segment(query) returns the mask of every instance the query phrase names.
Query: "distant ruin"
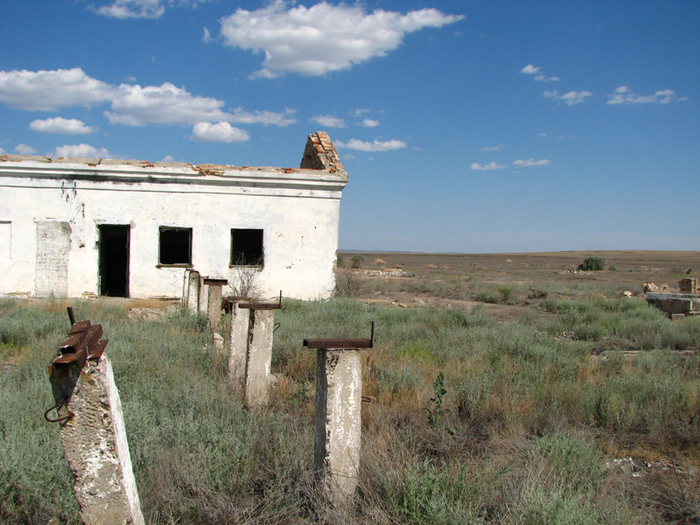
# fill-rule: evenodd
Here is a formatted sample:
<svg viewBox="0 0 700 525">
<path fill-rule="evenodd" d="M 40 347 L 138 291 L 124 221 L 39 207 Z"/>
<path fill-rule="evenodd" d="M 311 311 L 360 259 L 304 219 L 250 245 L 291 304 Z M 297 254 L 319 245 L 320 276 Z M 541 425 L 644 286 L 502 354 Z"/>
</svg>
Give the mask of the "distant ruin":
<svg viewBox="0 0 700 525">
<path fill-rule="evenodd" d="M 649 304 L 659 309 L 668 315 L 671 319 L 676 319 L 692 315 L 700 315 L 700 284 L 698 278 L 687 278 L 679 281 L 679 287 L 678 292 L 665 288 L 661 289 L 650 283 L 646 283 L 644 287 L 646 295 L 646 299 Z"/>
</svg>

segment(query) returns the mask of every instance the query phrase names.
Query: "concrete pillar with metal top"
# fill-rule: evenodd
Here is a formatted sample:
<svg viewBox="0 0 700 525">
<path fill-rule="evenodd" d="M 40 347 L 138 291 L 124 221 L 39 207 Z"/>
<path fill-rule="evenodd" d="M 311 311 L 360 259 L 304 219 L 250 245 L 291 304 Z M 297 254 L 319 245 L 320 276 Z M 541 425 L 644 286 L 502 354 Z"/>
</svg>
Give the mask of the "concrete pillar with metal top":
<svg viewBox="0 0 700 525">
<path fill-rule="evenodd" d="M 226 311 L 230 311 L 231 317 L 228 345 L 229 356 L 228 357 L 228 374 L 235 387 L 242 390 L 245 386 L 246 366 L 248 342 L 248 335 L 250 315 L 250 309 L 240 307 L 240 303 L 249 303 L 251 299 L 242 297 L 233 297 L 227 299 Z"/>
<path fill-rule="evenodd" d="M 205 277 L 203 281 L 205 293 L 206 308 L 207 322 L 213 333 L 217 333 L 219 329 L 222 307 L 222 292 L 223 286 L 227 285 L 228 281 L 224 279 Z"/>
<path fill-rule="evenodd" d="M 90 320 L 73 324 L 57 355 L 50 363 L 50 380 L 56 404 L 44 413 L 47 421 L 61 423 L 61 438 L 65 454 L 74 479 L 74 491 L 79 504 L 82 522 L 88 525 L 144 524 L 136 482 L 134 478 L 119 394 L 114 379 L 111 363 L 104 351 L 108 341 L 100 341 L 103 329 L 98 325 L 91 325 Z M 69 309 L 69 315 L 74 323 L 73 311 Z M 57 417 L 49 416 L 55 409 Z"/>
<path fill-rule="evenodd" d="M 350 503 L 357 486 L 360 461 L 361 437 L 362 371 L 360 349 L 373 347 L 373 337 L 374 325 L 372 325 L 372 335 L 370 339 L 304 339 L 303 346 L 317 349 L 316 384 L 316 403 L 314 462 L 315 479 L 332 502 L 338 505 Z"/>
<path fill-rule="evenodd" d="M 247 344 L 245 366 L 245 402 L 248 407 L 263 406 L 269 404 L 269 393 L 271 370 L 271 363 L 274 326 L 274 311 L 282 307 L 282 293 L 280 292 L 279 302 L 273 303 L 252 302 L 239 304 L 239 309 L 246 309 L 250 311 L 247 338 Z"/>
</svg>

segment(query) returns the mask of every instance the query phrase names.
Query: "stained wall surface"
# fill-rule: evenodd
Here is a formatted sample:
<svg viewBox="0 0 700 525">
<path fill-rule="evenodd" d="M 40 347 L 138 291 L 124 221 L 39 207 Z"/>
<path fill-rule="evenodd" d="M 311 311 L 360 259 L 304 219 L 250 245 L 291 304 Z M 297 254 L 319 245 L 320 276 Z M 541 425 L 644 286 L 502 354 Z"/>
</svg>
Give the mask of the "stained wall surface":
<svg viewBox="0 0 700 525">
<path fill-rule="evenodd" d="M 331 169 L 287 169 L 157 163 L 92 159 L 56 159 L 5 155 L 0 158 L 0 242 L 10 245 L 0 247 L 0 293 L 33 296 L 80 297 L 100 294 L 99 249 L 101 224 L 129 226 L 128 290 L 130 298 L 182 297 L 184 270 L 190 266 L 206 277 L 235 281 L 242 267 L 231 265 L 231 230 L 236 229 L 258 229 L 263 231 L 263 265 L 244 269 L 257 272 L 256 283 L 262 296 L 276 297 L 281 289 L 286 297 L 309 299 L 329 296 L 334 288 L 333 265 L 337 248 L 340 199 L 348 178 L 339 163 Z M 160 264 L 161 227 L 172 228 L 191 228 L 191 265 Z"/>
</svg>

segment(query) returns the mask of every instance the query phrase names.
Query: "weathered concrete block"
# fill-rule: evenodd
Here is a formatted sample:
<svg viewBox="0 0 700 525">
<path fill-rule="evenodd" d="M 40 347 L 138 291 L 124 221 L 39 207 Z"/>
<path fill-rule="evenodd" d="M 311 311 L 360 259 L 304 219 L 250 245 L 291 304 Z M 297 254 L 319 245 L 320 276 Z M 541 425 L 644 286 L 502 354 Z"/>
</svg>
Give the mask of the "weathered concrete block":
<svg viewBox="0 0 700 525">
<path fill-rule="evenodd" d="M 274 329 L 274 310 L 252 310 L 250 317 L 250 322 L 248 334 L 248 343 L 246 365 L 246 390 L 245 397 L 246 405 L 250 407 L 256 406 L 267 405 L 269 401 L 269 386 L 271 363 L 272 340 Z"/>
<path fill-rule="evenodd" d="M 228 282 L 225 280 L 204 278 L 204 282 L 207 288 L 207 320 L 210 327 L 213 332 L 218 332 L 220 323 L 222 307 L 222 288 Z"/>
<path fill-rule="evenodd" d="M 237 387 L 243 388 L 245 384 L 247 352 L 248 344 L 248 335 L 250 315 L 250 310 L 246 308 L 240 308 L 241 300 L 237 300 L 232 302 L 231 322 L 229 342 L 229 356 L 228 369 L 229 377 Z"/>
<path fill-rule="evenodd" d="M 361 358 L 359 349 L 321 349 L 317 349 L 315 439 L 314 468 L 317 481 L 321 483 L 325 492 L 335 504 L 348 503 L 357 487 L 361 445 L 361 399 L 362 385 Z"/>
<path fill-rule="evenodd" d="M 198 271 L 190 269 L 186 269 L 184 276 L 183 307 L 196 314 L 199 310 L 200 277 L 200 275 Z"/>
<path fill-rule="evenodd" d="M 82 520 L 87 525 L 97 525 L 124 524 L 143 525 L 144 521 L 130 456 L 119 394 L 114 381 L 111 363 L 107 355 L 103 354 L 97 365 L 83 368 L 70 400 L 70 410 L 75 415 L 62 426 L 61 435 L 64 450 L 74 477 L 74 490 L 81 509 Z"/>
</svg>

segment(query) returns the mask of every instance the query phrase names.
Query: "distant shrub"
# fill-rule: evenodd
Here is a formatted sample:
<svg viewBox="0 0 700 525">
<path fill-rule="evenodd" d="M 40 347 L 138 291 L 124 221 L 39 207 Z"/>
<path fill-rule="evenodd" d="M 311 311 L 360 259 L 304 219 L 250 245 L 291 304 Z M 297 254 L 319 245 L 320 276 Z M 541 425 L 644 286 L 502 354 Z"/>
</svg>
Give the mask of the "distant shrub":
<svg viewBox="0 0 700 525">
<path fill-rule="evenodd" d="M 356 269 L 361 268 L 364 258 L 361 254 L 357 254 L 352 257 L 352 268 Z"/>
<path fill-rule="evenodd" d="M 591 256 L 593 257 L 588 257 L 578 266 L 578 270 L 585 271 L 595 271 L 604 270 L 606 262 L 604 258 L 596 256 Z"/>
</svg>

